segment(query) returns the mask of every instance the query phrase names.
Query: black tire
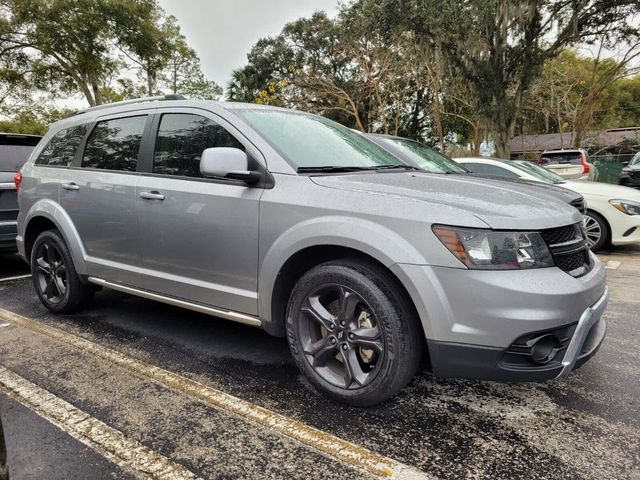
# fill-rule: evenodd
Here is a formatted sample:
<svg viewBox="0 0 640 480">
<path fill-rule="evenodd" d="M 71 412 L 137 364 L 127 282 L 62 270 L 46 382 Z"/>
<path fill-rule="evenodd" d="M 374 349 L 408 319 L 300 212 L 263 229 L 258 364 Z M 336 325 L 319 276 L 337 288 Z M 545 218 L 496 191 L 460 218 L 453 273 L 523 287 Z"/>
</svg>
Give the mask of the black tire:
<svg viewBox="0 0 640 480">
<path fill-rule="evenodd" d="M 49 230 L 41 233 L 35 240 L 31 253 L 30 263 L 33 283 L 37 294 L 44 306 L 52 312 L 61 314 L 74 313 L 88 306 L 93 298 L 94 291 L 90 286 L 83 284 L 75 269 L 69 250 L 59 230 Z"/>
<path fill-rule="evenodd" d="M 589 247 L 593 252 L 600 250 L 609 244 L 610 240 L 610 228 L 606 220 L 599 214 L 589 209 L 584 216 L 585 231 L 586 230 Z"/>
<path fill-rule="evenodd" d="M 424 344 L 424 334 L 414 309 L 397 283 L 382 269 L 363 262 L 348 259 L 325 263 L 311 269 L 299 279 L 291 295 L 287 309 L 286 324 L 288 342 L 297 366 L 313 386 L 333 399 L 356 406 L 372 406 L 390 398 L 407 385 L 414 376 L 421 362 Z M 322 320 L 316 313 L 322 312 Z"/>
</svg>

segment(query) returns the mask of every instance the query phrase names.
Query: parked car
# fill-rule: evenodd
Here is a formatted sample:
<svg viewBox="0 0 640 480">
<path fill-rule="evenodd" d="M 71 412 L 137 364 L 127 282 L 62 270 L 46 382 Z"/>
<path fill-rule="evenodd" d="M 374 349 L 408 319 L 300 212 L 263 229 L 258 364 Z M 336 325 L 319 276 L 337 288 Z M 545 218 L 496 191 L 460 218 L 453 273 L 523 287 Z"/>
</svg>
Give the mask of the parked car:
<svg viewBox="0 0 640 480">
<path fill-rule="evenodd" d="M 564 188 L 539 182 L 516 177 L 508 178 L 503 175 L 492 175 L 488 173 L 474 173 L 445 155 L 415 140 L 390 135 L 366 133 L 366 137 L 405 163 L 429 173 L 440 174 L 475 175 L 475 177 L 487 179 L 487 185 L 493 187 L 497 186 L 506 181 L 524 186 L 528 188 L 534 188 L 543 194 L 551 196 L 561 201 L 568 203 L 576 208 L 582 213 L 586 213 L 586 204 L 582 195 Z"/>
<path fill-rule="evenodd" d="M 586 246 L 580 213 L 569 205 L 505 182 L 491 188 L 472 176 L 431 175 L 404 164 L 356 132 L 319 116 L 266 106 L 157 98 L 93 107 L 53 125 L 18 177 L 20 207 L 18 244 L 21 254 L 30 261 L 36 293 L 48 310 L 61 314 L 87 307 L 98 285 L 262 328 L 273 335 L 286 336 L 296 364 L 312 385 L 332 398 L 355 405 L 371 405 L 391 397 L 413 378 L 426 347 L 435 375 L 515 381 L 539 381 L 565 375 L 595 354 L 605 335 L 606 323 L 602 316 L 608 297 L 603 266 Z"/>
<path fill-rule="evenodd" d="M 577 180 L 596 181 L 598 176 L 598 171 L 593 164 L 591 164 L 588 152 L 582 149 L 568 150 L 550 150 L 542 152 L 537 163 L 541 166 L 568 180 Z"/>
<path fill-rule="evenodd" d="M 509 177 L 516 175 L 521 178 L 558 185 L 580 193 L 585 199 L 587 206 L 587 211 L 584 217 L 584 222 L 589 246 L 591 250 L 596 251 L 609 244 L 616 245 L 626 245 L 640 242 L 640 192 L 631 188 L 603 183 L 568 181 L 557 175 L 553 172 L 537 166 L 530 162 L 520 160 L 504 161 L 495 159 L 479 158 L 462 158 L 456 160 L 471 171 L 485 171 L 489 166 L 495 174 L 502 174 Z"/>
<path fill-rule="evenodd" d="M 16 251 L 16 221 L 18 214 L 18 208 L 16 190 L 14 182 L 14 177 L 21 167 L 25 163 L 32 151 L 40 140 L 41 136 L 29 135 L 23 135 L 8 133 L 0 133 L 0 253 Z"/>
<path fill-rule="evenodd" d="M 619 183 L 624 186 L 635 188 L 640 188 L 640 152 L 635 154 L 635 155 L 628 164 L 623 167 L 620 174 L 620 178 Z"/>
</svg>

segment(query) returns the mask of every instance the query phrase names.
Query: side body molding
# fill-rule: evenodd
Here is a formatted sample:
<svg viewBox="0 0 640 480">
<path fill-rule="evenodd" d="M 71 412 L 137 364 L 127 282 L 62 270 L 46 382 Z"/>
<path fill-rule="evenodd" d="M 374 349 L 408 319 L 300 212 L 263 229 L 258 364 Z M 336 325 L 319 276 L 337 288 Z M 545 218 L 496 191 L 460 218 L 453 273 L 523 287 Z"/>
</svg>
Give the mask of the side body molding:
<svg viewBox="0 0 640 480">
<path fill-rule="evenodd" d="M 23 222 L 24 230 L 19 232 L 19 243 L 22 245 L 20 249 L 24 255 L 24 237 L 30 223 L 34 218 L 43 217 L 54 223 L 65 239 L 69 248 L 74 264 L 76 271 L 81 275 L 88 275 L 85 259 L 87 255 L 78 233 L 71 219 L 61 206 L 55 201 L 48 199 L 43 199 L 36 202 L 29 210 Z"/>
</svg>

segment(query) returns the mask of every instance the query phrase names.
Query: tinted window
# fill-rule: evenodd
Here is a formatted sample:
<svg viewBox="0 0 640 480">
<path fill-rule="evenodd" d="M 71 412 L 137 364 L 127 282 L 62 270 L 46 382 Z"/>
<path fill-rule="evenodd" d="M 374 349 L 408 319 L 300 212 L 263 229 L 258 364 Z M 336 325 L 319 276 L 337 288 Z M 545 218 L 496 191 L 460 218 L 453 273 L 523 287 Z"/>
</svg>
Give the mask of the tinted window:
<svg viewBox="0 0 640 480">
<path fill-rule="evenodd" d="M 41 137 L 35 136 L 27 136 L 16 134 L 5 134 L 0 136 L 0 171 L 9 172 L 17 172 L 27 160 L 35 147 L 38 143 Z"/>
<path fill-rule="evenodd" d="M 82 167 L 110 170 L 127 171 L 135 171 L 142 137 L 147 116 L 137 116 L 98 122 L 88 139 L 82 162 Z"/>
<path fill-rule="evenodd" d="M 468 163 L 466 162 L 462 165 L 473 173 L 482 174 L 488 173 L 487 172 L 484 164 L 472 163 Z"/>
<path fill-rule="evenodd" d="M 86 126 L 83 125 L 62 130 L 54 135 L 46 146 L 39 155 L 35 163 L 37 165 L 60 166 L 68 166 L 72 163 L 78 149 L 86 132 Z"/>
<path fill-rule="evenodd" d="M 154 156 L 153 173 L 193 177 L 201 177 L 199 166 L 200 159 L 203 151 L 208 148 L 221 147 L 230 147 L 244 150 L 244 146 L 225 129 L 210 119 L 198 115 L 181 113 L 179 114 L 166 114 L 162 116 L 157 136 Z"/>
<path fill-rule="evenodd" d="M 489 164 L 485 164 L 485 173 L 489 175 L 493 175 L 508 178 L 520 178 L 520 175 L 517 174 L 504 168 Z"/>
<path fill-rule="evenodd" d="M 545 165 L 556 164 L 573 164 L 578 165 L 582 163 L 582 154 L 576 150 L 572 152 L 565 152 L 543 153 L 541 157 L 541 163 Z"/>
</svg>

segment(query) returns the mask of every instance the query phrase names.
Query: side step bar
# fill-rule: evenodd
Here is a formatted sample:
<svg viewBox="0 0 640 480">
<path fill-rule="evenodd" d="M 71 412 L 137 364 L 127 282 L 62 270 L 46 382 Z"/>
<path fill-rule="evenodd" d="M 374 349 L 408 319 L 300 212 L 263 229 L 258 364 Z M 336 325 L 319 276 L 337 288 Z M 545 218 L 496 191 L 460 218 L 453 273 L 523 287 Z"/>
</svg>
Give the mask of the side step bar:
<svg viewBox="0 0 640 480">
<path fill-rule="evenodd" d="M 99 278 L 89 277 L 88 281 L 94 284 L 107 288 L 119 291 L 152 300 L 198 312 L 217 317 L 256 327 L 261 327 L 261 320 L 255 317 L 232 311 L 218 309 L 154 293 L 119 284 L 113 283 Z"/>
</svg>

